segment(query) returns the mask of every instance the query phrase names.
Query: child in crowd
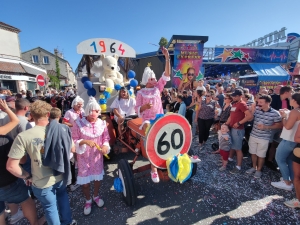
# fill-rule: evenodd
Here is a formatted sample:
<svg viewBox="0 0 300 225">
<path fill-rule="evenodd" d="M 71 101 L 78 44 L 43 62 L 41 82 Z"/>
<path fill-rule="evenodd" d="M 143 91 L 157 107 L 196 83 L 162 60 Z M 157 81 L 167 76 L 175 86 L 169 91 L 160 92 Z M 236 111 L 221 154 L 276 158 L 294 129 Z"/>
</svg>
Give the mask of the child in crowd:
<svg viewBox="0 0 300 225">
<path fill-rule="evenodd" d="M 218 169 L 221 171 L 227 170 L 226 169 L 226 168 L 228 161 L 229 154 L 231 147 L 231 139 L 229 131 L 229 127 L 225 124 L 224 123 L 221 127 L 221 130 L 219 130 L 219 135 L 218 133 L 219 139 L 219 144 L 220 154 L 222 157 L 222 166 Z"/>
</svg>

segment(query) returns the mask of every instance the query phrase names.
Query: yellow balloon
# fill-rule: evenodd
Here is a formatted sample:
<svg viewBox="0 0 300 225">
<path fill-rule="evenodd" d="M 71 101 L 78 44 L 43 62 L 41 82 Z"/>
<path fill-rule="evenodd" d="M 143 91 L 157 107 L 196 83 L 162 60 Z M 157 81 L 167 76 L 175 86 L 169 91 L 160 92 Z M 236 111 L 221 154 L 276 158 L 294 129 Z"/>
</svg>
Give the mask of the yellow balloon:
<svg viewBox="0 0 300 225">
<path fill-rule="evenodd" d="M 106 104 L 102 104 L 101 106 L 100 104 L 101 111 L 105 112 L 107 108 L 107 105 Z"/>
<path fill-rule="evenodd" d="M 106 90 L 108 92 L 111 94 L 113 90 L 111 89 L 113 88 L 107 87 Z"/>
</svg>

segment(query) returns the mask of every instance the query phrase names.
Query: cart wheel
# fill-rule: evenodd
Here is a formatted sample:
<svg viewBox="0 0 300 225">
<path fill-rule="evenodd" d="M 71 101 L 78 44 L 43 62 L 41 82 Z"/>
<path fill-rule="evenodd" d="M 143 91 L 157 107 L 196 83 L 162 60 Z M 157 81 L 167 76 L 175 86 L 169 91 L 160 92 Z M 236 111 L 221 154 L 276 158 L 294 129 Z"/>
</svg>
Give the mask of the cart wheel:
<svg viewBox="0 0 300 225">
<path fill-rule="evenodd" d="M 197 170 L 197 163 L 193 163 L 193 167 L 191 177 L 192 177 L 196 174 Z"/>
<path fill-rule="evenodd" d="M 123 196 L 125 201 L 127 205 L 131 206 L 135 204 L 137 196 L 137 192 L 136 192 L 134 179 L 133 175 L 132 170 L 130 167 L 130 166 L 126 160 L 122 159 L 118 162 L 118 174 L 120 179 L 121 179 L 123 187 Z"/>
</svg>

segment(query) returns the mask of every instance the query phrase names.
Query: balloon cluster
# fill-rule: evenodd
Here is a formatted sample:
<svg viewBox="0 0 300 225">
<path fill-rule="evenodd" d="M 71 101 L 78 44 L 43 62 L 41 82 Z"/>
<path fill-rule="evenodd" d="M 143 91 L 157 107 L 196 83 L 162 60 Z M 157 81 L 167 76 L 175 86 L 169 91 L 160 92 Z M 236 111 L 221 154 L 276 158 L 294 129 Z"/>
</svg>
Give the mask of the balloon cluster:
<svg viewBox="0 0 300 225">
<path fill-rule="evenodd" d="M 107 86 L 104 92 L 100 94 L 99 102 L 100 106 L 102 112 L 105 112 L 107 108 L 107 99 L 109 99 L 113 89 Z M 81 78 L 81 82 L 83 83 L 85 89 L 87 89 L 87 92 L 88 96 L 93 96 L 93 98 L 96 94 L 96 90 L 92 87 L 94 86 L 87 76 Z M 133 94 L 131 90 L 130 91 L 131 87 L 135 88 L 138 84 L 138 81 L 135 79 L 134 78 L 136 75 L 134 71 L 130 70 L 129 72 L 128 70 L 129 85 L 126 87 L 128 90 L 129 95 L 132 96 Z M 121 85 L 117 84 L 116 84 L 114 88 L 114 89 L 118 91 L 122 88 Z"/>
<path fill-rule="evenodd" d="M 93 96 L 93 98 L 96 94 L 96 90 L 93 87 L 93 85 L 89 78 L 86 76 L 85 76 L 81 78 L 81 82 L 83 83 L 85 89 L 87 89 L 87 92 L 88 96 Z"/>
</svg>

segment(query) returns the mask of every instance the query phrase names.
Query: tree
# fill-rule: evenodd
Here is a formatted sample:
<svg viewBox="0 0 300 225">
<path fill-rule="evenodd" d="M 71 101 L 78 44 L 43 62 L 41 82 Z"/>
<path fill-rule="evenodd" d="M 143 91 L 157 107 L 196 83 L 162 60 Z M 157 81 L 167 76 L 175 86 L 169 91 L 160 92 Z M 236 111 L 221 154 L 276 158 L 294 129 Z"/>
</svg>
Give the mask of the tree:
<svg viewBox="0 0 300 225">
<path fill-rule="evenodd" d="M 51 86 L 55 88 L 55 89 L 59 89 L 60 85 L 60 81 L 58 77 L 53 75 L 48 75 L 49 79 L 50 77 Z"/>
<path fill-rule="evenodd" d="M 56 77 L 58 81 L 57 84 L 58 82 L 58 88 L 57 89 L 61 88 L 60 87 L 60 79 L 59 81 L 60 74 L 60 70 L 58 58 L 57 53 L 56 55 L 56 63 L 55 61 L 56 67 Z M 51 81 L 51 78 L 50 79 Z"/>
</svg>

